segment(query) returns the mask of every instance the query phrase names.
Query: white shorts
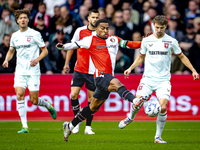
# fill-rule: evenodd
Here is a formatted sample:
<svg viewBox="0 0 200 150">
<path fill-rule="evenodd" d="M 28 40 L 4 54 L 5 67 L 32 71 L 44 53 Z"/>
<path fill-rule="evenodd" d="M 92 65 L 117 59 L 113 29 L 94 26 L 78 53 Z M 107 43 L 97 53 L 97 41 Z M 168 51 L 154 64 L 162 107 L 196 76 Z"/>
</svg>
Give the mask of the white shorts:
<svg viewBox="0 0 200 150">
<path fill-rule="evenodd" d="M 171 85 L 170 81 L 154 82 L 151 81 L 146 79 L 147 78 L 142 78 L 138 87 L 136 94 L 138 96 L 150 96 L 153 92 L 154 90 L 156 93 L 156 95 L 159 101 L 162 98 L 168 99 L 169 101 L 171 90 Z"/>
<path fill-rule="evenodd" d="M 29 92 L 30 91 L 39 91 L 40 81 L 40 75 L 15 75 L 14 82 L 14 88 L 17 87 L 21 87 L 25 89 L 26 89 L 28 85 Z"/>
</svg>

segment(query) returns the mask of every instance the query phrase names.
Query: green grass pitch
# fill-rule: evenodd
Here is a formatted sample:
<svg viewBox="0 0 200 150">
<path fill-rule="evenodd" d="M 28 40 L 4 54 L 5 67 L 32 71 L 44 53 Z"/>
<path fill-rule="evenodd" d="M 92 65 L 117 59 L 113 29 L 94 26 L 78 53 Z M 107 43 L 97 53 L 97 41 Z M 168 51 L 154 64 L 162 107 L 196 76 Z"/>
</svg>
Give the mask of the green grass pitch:
<svg viewBox="0 0 200 150">
<path fill-rule="evenodd" d="M 104 122 L 94 121 L 92 124 L 93 131 L 97 134 L 93 135 L 84 135 L 85 122 L 82 123 L 80 130 L 78 134 L 71 134 L 68 142 L 64 142 L 63 135 L 62 122 L 58 121 L 47 122 L 37 121 L 28 121 L 30 132 L 26 134 L 18 134 L 17 132 L 21 127 L 21 122 L 6 122 L 0 121 L 0 150 L 66 150 L 82 150 L 80 149 L 89 150 L 132 150 L 141 150 L 145 149 L 152 150 L 196 150 L 200 149 L 200 122 L 166 122 L 165 128 L 161 137 L 169 143 L 165 144 L 154 144 L 154 138 L 156 126 L 156 122 L 134 122 L 132 123 L 124 129 L 118 129 L 118 122 Z"/>
</svg>

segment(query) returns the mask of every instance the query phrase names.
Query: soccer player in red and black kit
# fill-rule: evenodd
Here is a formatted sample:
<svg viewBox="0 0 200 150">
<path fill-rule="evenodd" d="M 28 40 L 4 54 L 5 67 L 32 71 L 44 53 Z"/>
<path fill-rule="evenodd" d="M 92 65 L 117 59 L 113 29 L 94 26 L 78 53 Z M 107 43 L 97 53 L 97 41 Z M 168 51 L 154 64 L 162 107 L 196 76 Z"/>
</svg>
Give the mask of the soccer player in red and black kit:
<svg viewBox="0 0 200 150">
<path fill-rule="evenodd" d="M 90 104 L 92 96 L 95 90 L 94 79 L 93 74 L 94 76 L 95 69 L 94 65 L 89 54 L 89 51 L 82 48 L 77 49 L 77 61 L 74 70 L 73 78 L 71 84 L 71 104 L 75 117 L 78 112 L 79 112 L 80 108 L 79 102 L 78 99 L 79 93 L 83 85 L 86 84 L 87 91 L 88 95 L 88 105 Z M 98 11 L 94 9 L 89 12 L 88 21 L 89 21 L 89 25 L 77 28 L 71 41 L 71 42 L 75 42 L 80 40 L 87 36 L 94 35 L 96 34 L 95 28 L 95 24 L 98 19 L 99 21 L 99 13 Z M 93 117 L 93 113 L 87 117 L 86 123 L 85 134 L 95 134 L 92 130 L 91 125 Z M 69 62 L 71 58 L 74 51 L 74 49 L 67 51 L 66 61 L 65 62 L 64 68 L 63 68 L 66 74 L 68 74 L 69 70 Z M 79 126 L 81 125 L 81 121 L 72 131 L 75 134 L 79 132 Z"/>
<path fill-rule="evenodd" d="M 95 113 L 106 100 L 111 92 L 116 92 L 125 100 L 132 102 L 134 107 L 138 107 L 138 106 L 142 100 L 147 100 L 146 97 L 137 98 L 128 90 L 126 88 L 114 75 L 114 71 L 117 51 L 119 46 L 125 48 L 138 48 L 142 45 L 140 41 L 127 41 L 120 38 L 116 36 L 109 36 L 108 34 L 109 28 L 108 21 L 104 19 L 99 19 L 95 25 L 96 35 L 92 35 L 84 38 L 82 40 L 62 45 L 62 43 L 59 43 L 55 46 L 62 50 L 67 50 L 79 48 L 85 48 L 85 51 L 88 51 L 95 66 L 94 80 L 96 87 L 94 94 L 93 93 L 91 104 L 83 108 L 74 118 L 71 122 L 66 122 L 63 124 L 64 132 L 64 137 L 65 141 L 68 141 L 68 138 L 71 132 L 76 125 L 86 119 L 90 115 Z"/>
</svg>

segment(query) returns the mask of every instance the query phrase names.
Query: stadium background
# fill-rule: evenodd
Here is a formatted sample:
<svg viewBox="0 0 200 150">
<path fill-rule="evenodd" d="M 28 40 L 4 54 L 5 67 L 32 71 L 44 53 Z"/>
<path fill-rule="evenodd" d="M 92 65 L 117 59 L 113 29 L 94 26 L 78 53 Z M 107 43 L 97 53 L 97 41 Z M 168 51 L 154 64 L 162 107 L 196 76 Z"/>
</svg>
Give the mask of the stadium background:
<svg viewBox="0 0 200 150">
<path fill-rule="evenodd" d="M 199 113 L 200 103 L 199 93 L 200 89 L 200 80 L 196 81 L 193 80 L 191 75 L 172 75 L 171 84 L 172 82 L 172 88 L 171 97 L 168 106 L 167 110 L 168 114 L 168 120 L 200 120 L 200 111 Z M 58 115 L 57 119 L 58 121 L 71 120 L 73 117 L 73 112 L 71 107 L 70 94 L 70 84 L 72 75 L 41 75 L 41 82 L 40 91 L 39 95 L 45 99 L 51 102 L 57 111 Z M 20 120 L 18 113 L 16 110 L 16 97 L 15 92 L 13 87 L 14 79 L 14 75 L 8 74 L 4 75 L 0 73 L 0 120 Z M 127 101 L 122 100 L 117 93 L 111 93 L 108 99 L 100 109 L 94 116 L 94 120 L 103 121 L 118 121 L 122 119 L 126 116 L 130 109 L 131 104 Z M 39 107 L 31 104 L 29 100 L 28 91 L 27 89 L 25 98 L 28 103 L 27 112 L 28 120 L 38 120 L 45 121 L 52 120 L 49 114 L 45 108 Z M 134 94 L 135 94 L 138 85 L 142 75 L 132 75 L 127 79 L 124 78 L 124 75 L 119 75 L 119 74 L 115 76 Z M 79 96 L 79 100 L 82 107 L 87 106 L 87 94 L 85 86 L 81 91 Z M 137 115 L 136 120 L 140 120 L 144 121 L 157 119 L 149 117 L 144 113 L 143 107 Z M 156 99 L 154 92 L 151 99 Z"/>
</svg>

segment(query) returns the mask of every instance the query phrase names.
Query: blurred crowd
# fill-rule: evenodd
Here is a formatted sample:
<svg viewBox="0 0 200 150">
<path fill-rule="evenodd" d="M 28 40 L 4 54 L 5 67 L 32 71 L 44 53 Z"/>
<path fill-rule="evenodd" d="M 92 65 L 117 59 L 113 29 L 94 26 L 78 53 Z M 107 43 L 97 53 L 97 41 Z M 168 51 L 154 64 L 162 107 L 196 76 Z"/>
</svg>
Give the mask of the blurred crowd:
<svg viewBox="0 0 200 150">
<path fill-rule="evenodd" d="M 40 63 L 41 72 L 47 74 L 59 74 L 63 73 L 63 67 L 65 62 L 66 52 L 64 51 L 60 51 L 54 46 L 59 42 L 63 43 L 70 42 L 76 29 L 80 27 L 88 24 L 87 16 L 90 10 L 94 9 L 98 9 L 100 13 L 100 19 L 108 19 L 110 26 L 109 35 L 116 35 L 125 40 L 141 41 L 146 34 L 154 30 L 152 19 L 157 15 L 165 15 L 169 18 L 169 22 L 166 33 L 176 39 L 177 39 L 183 52 L 190 60 L 197 72 L 200 73 L 200 0 L 122 0 L 0 0 L 0 63 L 2 65 L 9 47 L 9 43 L 12 33 L 19 29 L 14 17 L 14 10 L 19 9 L 26 8 L 30 10 L 31 14 L 30 16 L 29 27 L 34 29 L 40 32 L 48 49 L 49 53 Z M 134 59 L 138 56 L 140 49 L 129 50 L 120 48 L 117 55 L 115 73 L 122 73 L 133 63 Z M 171 73 L 176 74 L 189 74 L 191 73 L 180 61 L 177 56 L 172 55 Z M 0 73 L 14 73 L 16 60 L 14 56 L 9 63 L 9 68 L 4 68 L 0 65 L 0 69 Z M 76 62 L 76 51 L 72 57 L 70 63 L 70 73 L 73 73 L 73 69 Z M 132 73 L 139 74 L 143 73 L 144 64 L 140 64 Z"/>
</svg>

